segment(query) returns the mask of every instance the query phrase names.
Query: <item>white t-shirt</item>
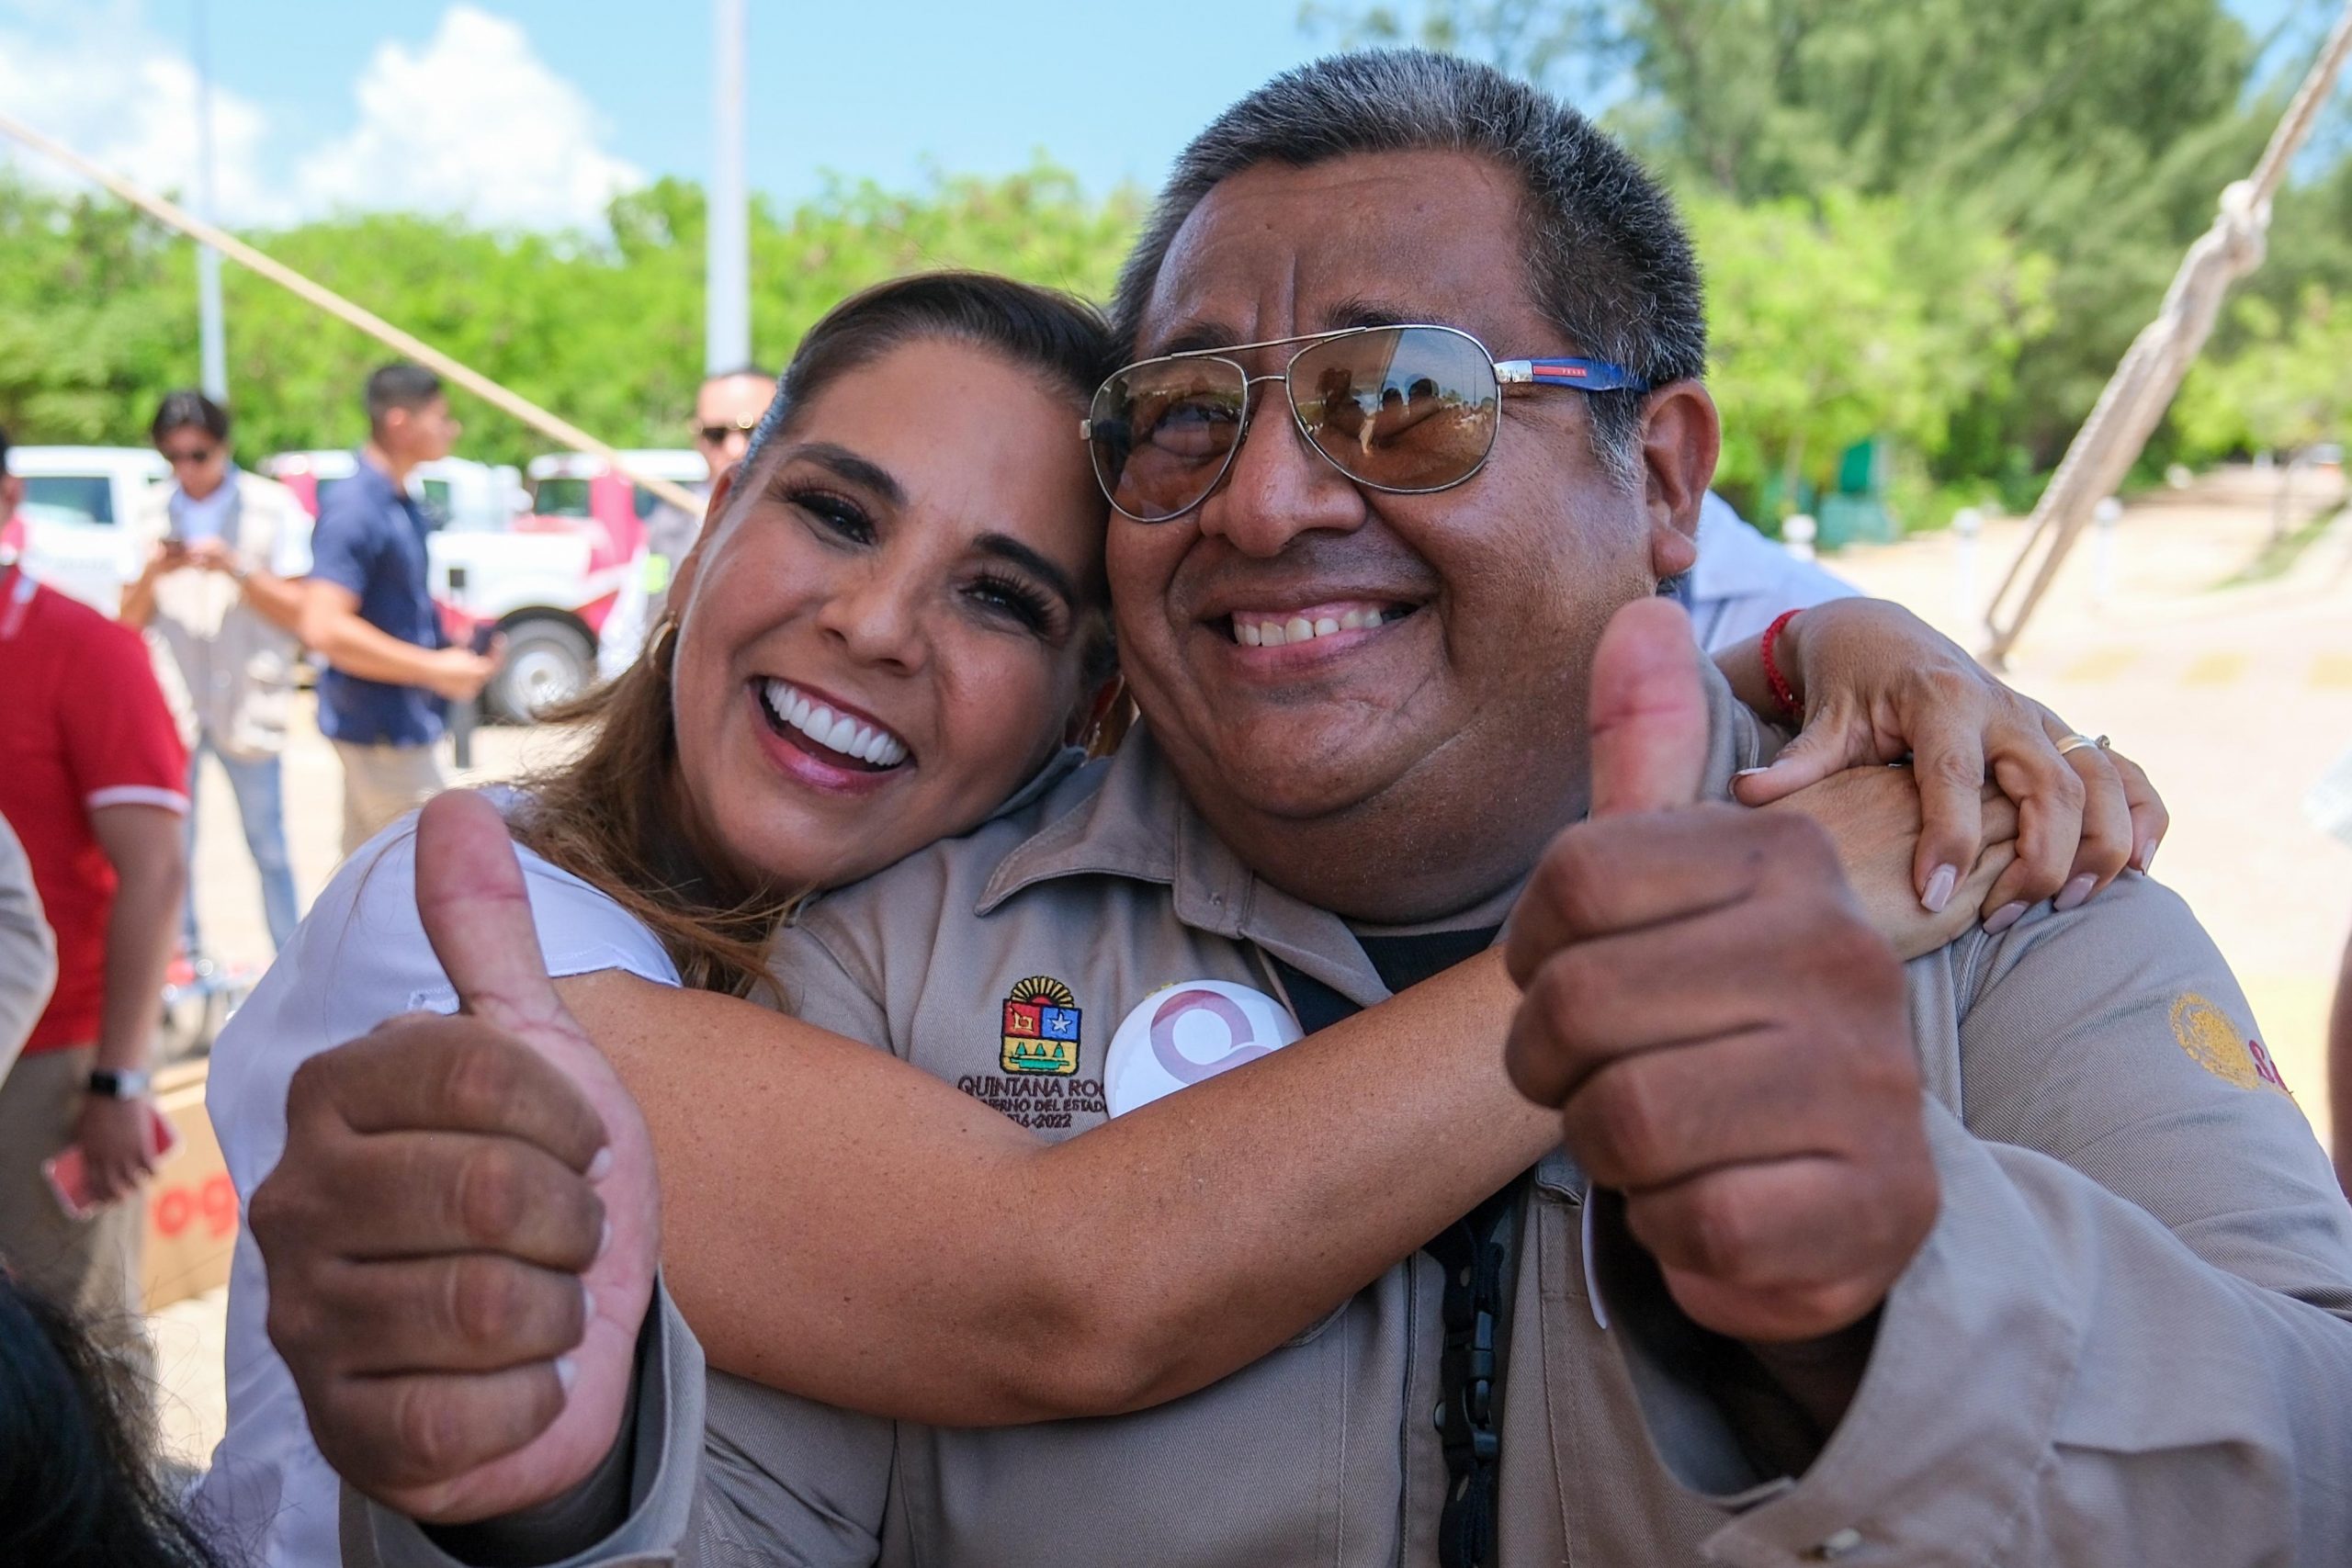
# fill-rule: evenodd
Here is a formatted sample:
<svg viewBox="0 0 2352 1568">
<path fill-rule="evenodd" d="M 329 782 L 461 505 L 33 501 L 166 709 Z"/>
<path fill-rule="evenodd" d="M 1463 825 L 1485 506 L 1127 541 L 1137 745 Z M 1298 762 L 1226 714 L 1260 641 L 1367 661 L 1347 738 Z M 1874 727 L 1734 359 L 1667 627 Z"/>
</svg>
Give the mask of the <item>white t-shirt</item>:
<svg viewBox="0 0 2352 1568">
<path fill-rule="evenodd" d="M 378 834 L 345 861 L 249 998 L 222 1031 L 211 1057 L 207 1105 L 242 1206 L 283 1155 L 289 1079 L 304 1058 L 365 1033 L 386 1018 L 415 1009 L 454 1012 L 457 999 L 424 934 L 414 902 L 414 813 Z M 295 1384 L 266 1334 L 266 1284 L 262 1258 L 248 1230 L 241 1230 L 233 1259 L 226 1338 L 227 1431 L 192 1502 L 204 1528 L 232 1557 L 267 1568 L 336 1568 L 339 1482 L 312 1442 Z M 556 977 L 615 969 L 673 987 L 680 983 L 674 965 L 654 935 L 607 896 L 517 845 L 548 973 Z"/>
<path fill-rule="evenodd" d="M 1739 643 L 1756 639 L 1781 613 L 1858 594 L 1861 592 L 1813 561 L 1800 559 L 1741 518 L 1729 503 L 1710 491 L 1703 499 L 1696 533 L 1698 558 L 1689 577 L 1687 604 L 1700 644 L 1711 655 Z"/>
</svg>

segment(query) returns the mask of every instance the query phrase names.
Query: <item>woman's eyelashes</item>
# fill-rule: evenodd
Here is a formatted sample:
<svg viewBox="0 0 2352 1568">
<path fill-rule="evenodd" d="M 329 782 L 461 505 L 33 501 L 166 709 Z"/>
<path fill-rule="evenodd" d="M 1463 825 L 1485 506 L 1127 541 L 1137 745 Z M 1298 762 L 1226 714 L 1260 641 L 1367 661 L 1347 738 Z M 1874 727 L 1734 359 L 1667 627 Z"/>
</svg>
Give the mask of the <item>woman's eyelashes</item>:
<svg viewBox="0 0 2352 1568">
<path fill-rule="evenodd" d="M 859 504 L 835 492 L 811 487 L 779 487 L 777 497 L 808 515 L 824 531 L 854 545 L 870 545 L 876 536 L 872 519 Z"/>
<path fill-rule="evenodd" d="M 984 569 L 978 573 L 967 592 L 977 602 L 1001 614 L 1039 637 L 1050 637 L 1057 633 L 1057 598 L 1017 576 L 998 570 Z"/>
</svg>

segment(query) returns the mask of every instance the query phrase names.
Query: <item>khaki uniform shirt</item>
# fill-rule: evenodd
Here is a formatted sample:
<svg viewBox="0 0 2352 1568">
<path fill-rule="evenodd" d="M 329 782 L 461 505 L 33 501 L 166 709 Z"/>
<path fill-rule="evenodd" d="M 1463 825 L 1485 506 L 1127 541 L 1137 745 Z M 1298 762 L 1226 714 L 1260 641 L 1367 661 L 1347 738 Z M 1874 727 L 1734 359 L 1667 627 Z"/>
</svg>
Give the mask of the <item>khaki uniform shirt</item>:
<svg viewBox="0 0 2352 1568">
<path fill-rule="evenodd" d="M 281 754 L 284 748 L 300 645 L 294 635 L 266 619 L 246 600 L 242 584 L 227 573 L 189 569 L 165 573 L 155 581 L 155 615 L 150 630 L 171 655 L 167 668 L 159 660 L 159 676 L 175 707 L 191 713 L 202 735 L 226 755 L 247 761 Z M 271 479 L 239 469 L 232 547 L 273 572 L 289 540 L 311 525 L 292 492 Z M 130 521 L 140 558 L 171 530 L 168 503 L 174 487 L 161 484 L 148 491 Z"/>
<path fill-rule="evenodd" d="M 1715 1374 L 1726 1348 L 1639 1284 L 1642 1257 L 1564 1153 L 1539 1166 L 1521 1215 L 1502 1407 L 1498 1562 L 1509 1566 L 1697 1564 L 2343 1564 L 2352 1556 L 2352 1216 L 2218 953 L 2175 895 L 2132 875 L 2064 915 L 2044 905 L 1999 938 L 1975 932 L 1908 965 L 1911 1021 L 1929 1090 L 1928 1130 L 1944 1196 L 1938 1225 L 1885 1303 L 1865 1381 L 1841 1425 L 1800 1478 L 1760 1463 Z M 1302 1337 L 1206 1390 L 1138 1415 L 989 1430 L 948 1430 L 850 1416 L 703 1371 L 686 1328 L 664 1299 L 649 1329 L 629 1521 L 578 1563 L 822 1563 L 1026 1568 L 1091 1565 L 1430 1564 L 1446 1473 L 1436 1429 L 1441 1281 L 1429 1257 L 1416 1254 Z M 1056 1138 L 1104 1120 L 1104 1046 L 1172 984 L 1215 980 L 1279 998 L 1270 953 L 1367 1006 L 1386 993 L 1345 925 L 1259 882 L 1204 826 L 1142 733 L 1110 763 L 1068 777 L 1039 800 L 817 905 L 778 947 L 776 973 L 802 1017 L 895 1051 Z M 449 1562 L 406 1520 L 354 1509 L 347 1561 L 402 1565 Z M 1760 754 L 1755 726 L 1714 689 L 1713 792 Z M 1008 1001 L 1067 1012 L 1059 1058 Z M 1006 1357 L 1053 1356 L 1054 1344 L 1007 1322 Z"/>
</svg>

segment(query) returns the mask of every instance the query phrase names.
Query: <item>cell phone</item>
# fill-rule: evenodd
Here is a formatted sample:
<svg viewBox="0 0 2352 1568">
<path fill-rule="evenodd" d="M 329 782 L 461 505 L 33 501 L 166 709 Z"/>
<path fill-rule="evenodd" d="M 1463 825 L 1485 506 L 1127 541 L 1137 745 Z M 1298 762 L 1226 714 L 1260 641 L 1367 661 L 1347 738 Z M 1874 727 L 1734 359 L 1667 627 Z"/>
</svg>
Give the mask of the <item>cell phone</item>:
<svg viewBox="0 0 2352 1568">
<path fill-rule="evenodd" d="M 72 1145 L 59 1155 L 42 1162 L 40 1169 L 62 1212 L 72 1220 L 87 1221 L 106 1205 L 96 1199 L 90 1188 L 85 1156 L 80 1145 Z M 148 1102 L 149 1148 L 153 1164 L 160 1165 L 177 1146 L 180 1140 L 175 1129 L 152 1102 Z"/>
<path fill-rule="evenodd" d="M 489 656 L 498 635 L 498 629 L 494 623 L 483 621 L 475 624 L 471 633 L 469 645 L 471 652 L 477 656 Z"/>
</svg>

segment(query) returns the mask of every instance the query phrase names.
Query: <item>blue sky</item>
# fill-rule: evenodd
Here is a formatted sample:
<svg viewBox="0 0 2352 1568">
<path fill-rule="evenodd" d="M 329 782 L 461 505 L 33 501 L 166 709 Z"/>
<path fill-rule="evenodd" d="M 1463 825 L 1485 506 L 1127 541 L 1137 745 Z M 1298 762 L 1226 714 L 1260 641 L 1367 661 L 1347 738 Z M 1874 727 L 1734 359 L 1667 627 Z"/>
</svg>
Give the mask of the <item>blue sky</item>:
<svg viewBox="0 0 2352 1568">
<path fill-rule="evenodd" d="M 382 0 L 368 6 L 302 0 L 209 0 L 223 205 L 232 218 L 271 222 L 337 206 L 455 207 L 485 220 L 545 226 L 594 214 L 612 186 L 670 172 L 700 179 L 709 165 L 709 7 L 701 0 Z M 817 189 L 827 171 L 906 187 L 933 169 L 992 173 L 1023 166 L 1040 150 L 1099 191 L 1123 181 L 1155 184 L 1185 138 L 1236 96 L 1319 47 L 1298 25 L 1296 0 L 1187 0 L 1183 5 L 1097 6 L 1065 0 L 751 0 L 750 170 L 753 186 L 786 202 Z M 0 104 L 140 178 L 185 189 L 193 183 L 191 43 L 196 0 L 0 0 Z M 2320 0 L 2233 0 L 2256 28 L 2290 11 L 2314 17 Z"/>
</svg>

